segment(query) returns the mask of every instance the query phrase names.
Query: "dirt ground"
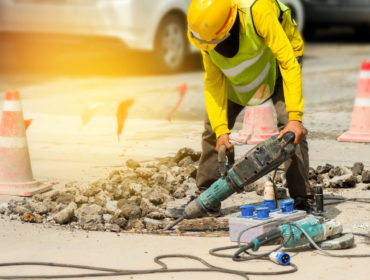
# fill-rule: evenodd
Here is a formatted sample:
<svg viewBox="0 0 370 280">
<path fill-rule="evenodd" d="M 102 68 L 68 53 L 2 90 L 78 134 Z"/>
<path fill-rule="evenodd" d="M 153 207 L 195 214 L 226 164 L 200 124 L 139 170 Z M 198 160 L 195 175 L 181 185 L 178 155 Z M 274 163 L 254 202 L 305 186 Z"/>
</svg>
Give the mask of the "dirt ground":
<svg viewBox="0 0 370 280">
<path fill-rule="evenodd" d="M 199 66 L 196 70 L 174 75 L 95 75 L 55 75 L 3 72 L 0 77 L 0 92 L 16 88 L 21 94 L 25 119 L 33 119 L 27 135 L 34 176 L 41 181 L 64 183 L 70 181 L 85 182 L 106 176 L 112 168 L 118 168 L 129 158 L 141 161 L 175 154 L 182 147 L 190 147 L 200 152 L 200 138 L 203 127 L 204 106 L 203 93 L 203 73 Z M 207 251 L 213 247 L 231 245 L 227 237 L 196 237 L 143 235 L 77 231 L 67 231 L 62 227 L 26 224 L 2 218 L 0 222 L 0 262 L 21 261 L 51 261 L 134 269 L 155 267 L 151 260 L 156 254 L 179 253 L 195 254 L 213 263 L 239 269 L 273 271 L 282 269 L 264 261 L 239 264 L 209 256 Z M 337 142 L 336 138 L 349 128 L 352 109 L 357 87 L 361 62 L 365 59 L 370 59 L 370 45 L 366 43 L 311 43 L 306 46 L 303 74 L 305 105 L 304 123 L 309 132 L 310 164 L 315 167 L 327 163 L 335 165 L 352 166 L 355 161 L 363 161 L 365 168 L 370 169 L 370 144 Z M 300 268 L 297 273 L 284 276 L 287 280 L 308 275 L 313 279 L 348 279 L 354 275 L 359 279 L 368 279 L 368 259 L 328 258 L 309 250 L 301 252 L 292 252 L 293 261 Z M 369 233 L 370 227 L 369 205 L 351 202 L 329 207 L 329 217 L 339 219 L 344 225 L 344 230 Z M 120 141 L 117 140 L 115 115 L 118 102 L 128 98 L 135 98 L 135 102 L 129 113 Z M 204 274 L 189 273 L 181 275 L 166 275 L 134 276 L 129 279 L 204 279 Z M 171 122 L 166 121 L 168 114 L 178 99 L 178 86 L 185 83 L 188 89 L 182 104 Z M 86 107 L 98 103 L 105 104 L 86 126 L 81 125 L 81 115 Z M 0 274 L 9 273 L 69 272 L 65 270 L 17 268 L 1 270 Z M 348 197 L 370 198 L 369 190 L 356 189 L 340 190 L 336 194 Z M 362 239 L 357 239 L 357 246 L 343 253 L 369 253 L 369 245 Z M 21 63 L 22 58 L 9 51 L 3 63 Z M 250 146 L 240 146 L 236 147 L 237 157 L 241 156 Z M 245 204 L 261 199 L 251 194 L 245 198 Z M 187 266 L 182 260 L 168 261 L 175 266 Z M 208 275 L 214 279 L 235 279 L 216 274 Z M 232 205 L 235 198 L 231 198 L 223 205 Z M 0 202 L 9 201 L 10 197 L 2 196 Z M 265 276 L 251 276 L 251 279 L 265 279 Z M 136 63 L 131 60 L 126 65 L 134 67 Z M 242 127 L 240 117 L 235 129 Z M 281 276 L 274 276 L 270 279 L 281 279 Z M 4 96 L 0 96 L 0 109 Z"/>
</svg>

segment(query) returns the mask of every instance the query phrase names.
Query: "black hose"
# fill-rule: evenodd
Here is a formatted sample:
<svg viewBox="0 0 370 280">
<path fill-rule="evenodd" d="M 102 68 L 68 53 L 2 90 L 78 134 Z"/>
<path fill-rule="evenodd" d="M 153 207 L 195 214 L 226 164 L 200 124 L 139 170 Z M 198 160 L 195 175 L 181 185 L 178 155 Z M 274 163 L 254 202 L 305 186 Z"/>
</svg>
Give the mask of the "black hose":
<svg viewBox="0 0 370 280">
<path fill-rule="evenodd" d="M 248 275 L 266 275 L 264 276 L 273 275 L 279 275 L 293 273 L 297 271 L 298 271 L 298 267 L 295 264 L 291 263 L 287 267 L 291 266 L 291 269 L 287 270 L 268 272 L 248 271 Z M 217 253 L 215 252 L 221 251 L 235 249 L 239 248 L 239 246 L 237 245 L 232 245 L 234 246 L 229 246 L 214 248 L 209 251 L 210 254 L 217 257 L 229 258 L 233 258 L 233 255 L 229 254 L 223 254 Z M 241 262 L 239 261 L 244 261 L 254 259 L 271 260 L 265 255 L 267 254 L 263 254 L 263 256 L 259 255 L 255 255 L 248 252 L 245 252 L 253 257 L 254 258 L 243 258 L 239 257 L 236 261 Z M 244 251 L 239 252 L 243 254 Z M 268 255 L 271 253 L 269 251 Z M 273 250 L 274 251 L 277 249 Z"/>
<path fill-rule="evenodd" d="M 370 198 L 344 198 L 340 197 L 324 196 L 324 200 L 335 200 L 332 202 L 326 203 L 324 204 L 325 206 L 334 205 L 346 202 L 351 202 L 366 203 L 370 203 Z"/>
<path fill-rule="evenodd" d="M 161 273 L 199 272 L 212 272 L 228 274 L 238 276 L 244 279 L 249 280 L 248 272 L 229 269 L 224 268 L 212 265 L 200 258 L 195 256 L 182 254 L 170 254 L 166 255 L 161 255 L 154 258 L 154 262 L 162 268 L 143 270 L 123 270 L 100 267 L 68 264 L 47 262 L 24 262 L 2 263 L 1 262 L 0 267 L 13 266 L 46 266 L 71 268 L 100 271 L 105 271 L 100 273 L 65 274 L 45 275 L 0 275 L 0 279 L 58 279 L 75 278 L 119 276 L 138 275 Z M 184 258 L 196 260 L 203 264 L 207 268 L 187 268 L 169 269 L 167 265 L 160 260 L 166 258 Z"/>
</svg>

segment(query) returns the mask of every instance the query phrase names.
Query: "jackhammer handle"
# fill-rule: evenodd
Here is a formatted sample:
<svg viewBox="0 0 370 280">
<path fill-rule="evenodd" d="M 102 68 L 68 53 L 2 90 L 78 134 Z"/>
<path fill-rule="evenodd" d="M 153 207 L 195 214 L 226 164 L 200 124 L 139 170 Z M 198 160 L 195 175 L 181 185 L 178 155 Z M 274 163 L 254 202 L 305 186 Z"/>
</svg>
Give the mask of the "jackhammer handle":
<svg viewBox="0 0 370 280">
<path fill-rule="evenodd" d="M 226 176 L 227 172 L 227 167 L 226 163 L 227 161 L 227 157 L 226 153 L 227 149 L 226 145 L 222 144 L 219 149 L 218 154 L 218 166 L 220 174 L 222 177 Z"/>
<path fill-rule="evenodd" d="M 227 159 L 226 153 L 227 149 L 227 148 L 225 144 L 222 144 L 219 149 L 218 154 L 218 162 L 221 163 L 225 163 L 226 165 Z"/>
<path fill-rule="evenodd" d="M 236 153 L 232 152 L 228 154 L 227 152 L 227 148 L 225 144 L 222 144 L 219 149 L 218 154 L 218 158 L 219 170 L 222 177 L 226 176 L 228 170 L 228 166 L 229 167 L 234 164 L 235 159 L 235 154 Z"/>
<path fill-rule="evenodd" d="M 295 134 L 293 132 L 289 131 L 288 132 L 284 134 L 282 138 L 284 146 L 288 144 L 293 142 L 295 138 Z"/>
</svg>

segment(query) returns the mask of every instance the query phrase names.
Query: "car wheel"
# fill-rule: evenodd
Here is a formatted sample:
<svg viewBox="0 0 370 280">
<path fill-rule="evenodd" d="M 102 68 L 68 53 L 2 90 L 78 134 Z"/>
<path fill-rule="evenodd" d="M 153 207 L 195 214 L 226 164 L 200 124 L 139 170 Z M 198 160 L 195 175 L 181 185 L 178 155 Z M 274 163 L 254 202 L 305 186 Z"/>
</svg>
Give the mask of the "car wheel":
<svg viewBox="0 0 370 280">
<path fill-rule="evenodd" d="M 176 72 L 182 69 L 184 65 L 185 59 L 188 53 L 188 42 L 186 36 L 186 26 L 184 20 L 178 15 L 172 14 L 165 17 L 160 24 L 156 35 L 155 46 L 155 56 L 158 68 L 163 71 L 168 72 Z"/>
<path fill-rule="evenodd" d="M 302 33 L 304 28 L 305 19 L 303 6 L 300 0 L 283 0 L 282 2 L 286 5 L 291 9 L 292 16 L 296 22 L 298 26 L 299 31 Z"/>
</svg>

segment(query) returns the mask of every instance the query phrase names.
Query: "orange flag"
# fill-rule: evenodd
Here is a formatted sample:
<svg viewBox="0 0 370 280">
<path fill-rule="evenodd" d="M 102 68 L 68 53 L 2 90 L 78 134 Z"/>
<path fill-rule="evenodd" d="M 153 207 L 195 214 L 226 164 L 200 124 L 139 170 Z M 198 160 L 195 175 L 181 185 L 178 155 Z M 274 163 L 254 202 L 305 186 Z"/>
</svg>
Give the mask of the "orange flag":
<svg viewBox="0 0 370 280">
<path fill-rule="evenodd" d="M 27 129 L 31 124 L 32 122 L 32 119 L 26 119 L 28 120 L 24 120 L 25 126 L 26 131 Z"/>
<path fill-rule="evenodd" d="M 180 106 L 185 95 L 187 90 L 187 84 L 184 84 L 176 88 L 180 91 L 179 92 L 180 95 L 178 100 L 174 107 L 172 109 L 168 116 L 168 121 L 171 122 L 172 116 L 179 107 Z"/>
<path fill-rule="evenodd" d="M 100 102 L 102 103 L 98 103 L 92 104 L 90 105 L 85 108 L 81 115 L 82 124 L 83 126 L 87 124 L 98 111 L 99 110 L 106 105 L 108 104 L 106 103 Z"/>
<path fill-rule="evenodd" d="M 128 110 L 133 104 L 135 100 L 136 99 L 130 99 L 122 101 L 121 101 L 118 107 L 116 115 L 117 121 L 117 133 L 118 141 L 120 140 L 120 136 L 122 132 L 124 124 L 128 115 Z"/>
</svg>

